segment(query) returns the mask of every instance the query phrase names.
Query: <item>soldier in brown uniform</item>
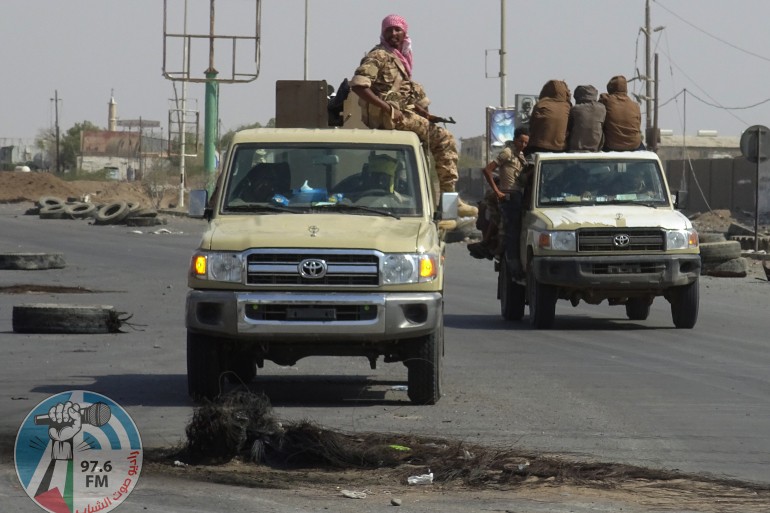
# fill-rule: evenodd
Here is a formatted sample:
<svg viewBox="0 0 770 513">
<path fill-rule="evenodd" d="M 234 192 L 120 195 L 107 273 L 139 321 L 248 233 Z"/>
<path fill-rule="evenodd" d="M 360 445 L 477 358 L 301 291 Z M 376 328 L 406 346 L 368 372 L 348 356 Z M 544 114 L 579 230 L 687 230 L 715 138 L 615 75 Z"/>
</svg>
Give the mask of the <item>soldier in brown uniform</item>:
<svg viewBox="0 0 770 513">
<path fill-rule="evenodd" d="M 607 86 L 607 93 L 600 94 L 599 101 L 606 107 L 606 118 L 604 124 L 604 151 L 632 151 L 644 148 L 641 135 L 641 116 L 639 104 L 630 98 L 627 93 L 627 80 L 623 75 L 612 77 Z"/>
<path fill-rule="evenodd" d="M 415 132 L 421 141 L 427 144 L 434 159 L 441 192 L 454 192 L 458 177 L 457 166 L 458 156 L 455 140 L 451 133 L 433 122 L 437 119 L 429 113 L 428 106 L 430 102 L 422 86 L 412 80 L 412 62 L 411 41 L 407 33 L 407 23 L 400 15 L 389 15 L 383 19 L 379 44 L 364 57 L 350 82 L 351 88 L 362 100 L 363 119 L 368 128 L 402 130 Z M 478 209 L 461 201 L 459 211 L 460 216 L 475 216 Z"/>
<path fill-rule="evenodd" d="M 550 80 L 544 84 L 532 114 L 529 125 L 530 137 L 530 143 L 524 153 L 528 155 L 537 152 L 557 152 L 566 151 L 567 146 L 568 126 L 569 115 L 572 106 L 571 101 L 571 93 L 565 81 L 558 80 Z"/>
</svg>

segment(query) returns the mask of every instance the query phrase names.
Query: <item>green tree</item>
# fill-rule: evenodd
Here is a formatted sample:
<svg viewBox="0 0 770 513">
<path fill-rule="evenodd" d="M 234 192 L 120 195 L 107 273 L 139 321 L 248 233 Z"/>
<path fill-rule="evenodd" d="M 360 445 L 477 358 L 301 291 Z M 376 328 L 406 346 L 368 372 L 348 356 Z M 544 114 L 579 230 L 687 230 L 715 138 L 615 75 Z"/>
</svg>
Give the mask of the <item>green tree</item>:
<svg viewBox="0 0 770 513">
<path fill-rule="evenodd" d="M 217 146 L 221 151 L 226 150 L 229 146 L 236 132 L 247 129 L 256 128 L 275 128 L 275 118 L 271 118 L 265 125 L 259 122 L 251 124 L 239 126 L 237 129 L 228 131 L 221 137 Z"/>
<path fill-rule="evenodd" d="M 77 158 L 81 151 L 81 136 L 84 131 L 99 131 L 103 129 L 88 121 L 76 124 L 65 132 L 61 137 L 60 146 L 61 168 L 69 170 L 76 170 L 77 166 Z"/>
</svg>

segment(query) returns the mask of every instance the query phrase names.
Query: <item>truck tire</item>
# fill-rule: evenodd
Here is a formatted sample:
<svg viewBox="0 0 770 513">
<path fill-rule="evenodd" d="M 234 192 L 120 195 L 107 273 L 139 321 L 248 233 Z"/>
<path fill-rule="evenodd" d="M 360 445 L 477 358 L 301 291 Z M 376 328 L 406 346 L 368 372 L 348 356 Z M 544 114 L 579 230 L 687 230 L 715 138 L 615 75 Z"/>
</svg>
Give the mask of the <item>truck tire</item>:
<svg viewBox="0 0 770 513">
<path fill-rule="evenodd" d="M 700 254 L 703 262 L 721 262 L 741 257 L 741 249 L 740 242 L 732 240 L 731 241 L 704 243 L 700 245 Z"/>
<path fill-rule="evenodd" d="M 671 293 L 669 299 L 671 306 L 672 319 L 676 328 L 681 329 L 692 329 L 697 322 L 699 306 L 699 284 L 696 279 L 693 283 L 675 288 Z"/>
<path fill-rule="evenodd" d="M 518 321 L 522 319 L 524 315 L 526 296 L 526 288 L 513 280 L 505 263 L 505 259 L 502 259 L 498 276 L 499 297 L 502 317 L 508 321 Z"/>
<path fill-rule="evenodd" d="M 529 271 L 527 279 L 527 291 L 529 303 L 529 320 L 531 325 L 537 329 L 550 329 L 555 319 L 555 308 L 557 299 L 556 288 L 552 286 L 538 282 L 531 270 Z"/>
<path fill-rule="evenodd" d="M 626 314 L 629 320 L 636 320 L 641 321 L 645 320 L 649 317 L 651 302 L 648 298 L 629 298 L 625 304 Z"/>
<path fill-rule="evenodd" d="M 436 330 L 430 334 L 408 342 L 419 345 L 417 351 L 406 363 L 408 374 L 408 397 L 413 404 L 420 405 L 433 405 L 440 399 L 442 392 L 442 376 L 444 341 L 443 306 L 442 307 Z"/>
<path fill-rule="evenodd" d="M 256 366 L 256 362 L 252 354 L 247 351 L 233 350 L 227 355 L 227 378 L 230 383 L 234 385 L 248 385 L 257 376 Z"/>
<path fill-rule="evenodd" d="M 210 400 L 220 395 L 222 388 L 222 368 L 219 348 L 216 341 L 207 336 L 187 331 L 187 358 L 188 392 L 191 398 L 198 401 L 206 399 Z"/>
</svg>

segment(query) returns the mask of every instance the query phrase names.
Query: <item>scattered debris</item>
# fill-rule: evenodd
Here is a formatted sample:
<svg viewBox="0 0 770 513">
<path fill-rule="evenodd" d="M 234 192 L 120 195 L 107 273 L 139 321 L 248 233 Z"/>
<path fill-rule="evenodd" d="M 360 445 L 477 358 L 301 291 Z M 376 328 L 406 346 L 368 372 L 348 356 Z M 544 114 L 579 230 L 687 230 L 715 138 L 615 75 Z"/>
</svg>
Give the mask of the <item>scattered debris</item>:
<svg viewBox="0 0 770 513">
<path fill-rule="evenodd" d="M 408 477 L 407 482 L 411 485 L 415 485 L 432 484 L 434 476 L 432 472 L 428 472 L 430 473 L 413 476 Z"/>
<path fill-rule="evenodd" d="M 362 491 L 341 490 L 341 495 L 348 498 L 355 499 L 364 499 L 367 497 L 367 493 Z"/>
</svg>

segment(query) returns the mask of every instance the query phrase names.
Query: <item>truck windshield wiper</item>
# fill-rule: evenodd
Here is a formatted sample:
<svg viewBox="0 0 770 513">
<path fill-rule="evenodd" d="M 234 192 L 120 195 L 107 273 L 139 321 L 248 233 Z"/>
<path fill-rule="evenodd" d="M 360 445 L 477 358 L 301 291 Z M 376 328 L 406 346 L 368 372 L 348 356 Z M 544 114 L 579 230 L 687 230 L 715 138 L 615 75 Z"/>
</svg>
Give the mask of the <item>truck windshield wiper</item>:
<svg viewBox="0 0 770 513">
<path fill-rule="evenodd" d="M 272 212 L 270 213 L 278 212 L 299 213 L 298 209 L 280 205 L 274 205 L 261 203 L 257 204 L 251 203 L 252 204 L 248 204 L 228 205 L 225 210 L 227 211 L 250 212 Z"/>
<path fill-rule="evenodd" d="M 314 208 L 334 209 L 338 210 L 357 211 L 370 213 L 392 217 L 400 221 L 400 216 L 388 210 L 380 209 L 364 206 L 339 203 L 329 203 L 331 204 L 315 205 Z"/>
<path fill-rule="evenodd" d="M 658 200 L 647 200 L 643 201 L 637 200 L 611 200 L 604 203 L 609 204 L 618 205 L 616 204 L 632 205 L 647 206 L 645 207 L 655 208 L 661 206 L 665 204 L 665 202 Z"/>
</svg>

